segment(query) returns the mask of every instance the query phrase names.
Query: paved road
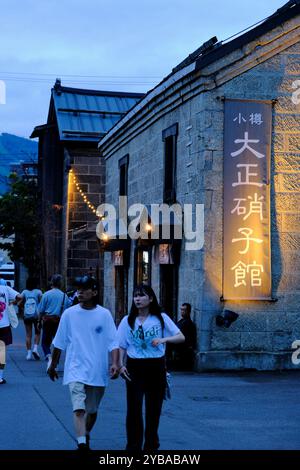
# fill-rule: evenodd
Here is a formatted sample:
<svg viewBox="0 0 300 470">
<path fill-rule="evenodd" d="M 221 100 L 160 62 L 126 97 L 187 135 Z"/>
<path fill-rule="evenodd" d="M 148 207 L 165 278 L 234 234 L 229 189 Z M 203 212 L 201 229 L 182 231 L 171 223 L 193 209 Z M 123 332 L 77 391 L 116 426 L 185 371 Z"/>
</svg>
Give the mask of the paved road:
<svg viewBox="0 0 300 470">
<path fill-rule="evenodd" d="M 160 427 L 161 449 L 174 449 L 178 450 L 193 449 L 221 450 L 234 449 L 267 449 L 296 450 L 300 449 L 300 435 L 299 431 L 300 413 L 299 387 L 300 371 L 277 373 L 250 372 L 244 373 L 208 373 L 202 374 L 172 373 L 173 397 L 165 403 Z M 73 450 L 76 446 L 73 430 L 72 415 L 67 387 L 63 387 L 61 379 L 53 384 L 45 373 L 46 362 L 25 361 L 25 353 L 22 323 L 14 332 L 14 345 L 9 347 L 8 362 L 6 374 L 7 384 L 0 387 L 0 450 Z M 98 421 L 93 432 L 91 445 L 94 450 L 119 450 L 125 447 L 125 384 L 119 379 L 110 383 L 102 403 Z"/>
</svg>

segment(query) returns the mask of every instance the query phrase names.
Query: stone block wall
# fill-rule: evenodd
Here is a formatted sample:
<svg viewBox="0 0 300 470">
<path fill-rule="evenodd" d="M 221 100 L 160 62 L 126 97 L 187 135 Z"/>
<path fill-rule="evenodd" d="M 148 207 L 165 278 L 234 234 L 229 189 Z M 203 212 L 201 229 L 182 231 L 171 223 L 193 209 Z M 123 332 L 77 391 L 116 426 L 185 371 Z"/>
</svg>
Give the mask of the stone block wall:
<svg viewBox="0 0 300 470">
<path fill-rule="evenodd" d="M 291 361 L 291 346 L 293 341 L 300 338 L 300 265 L 299 261 L 300 233 L 299 215 L 300 199 L 300 104 L 295 104 L 292 99 L 293 87 L 296 80 L 300 80 L 300 43 L 290 47 L 261 63 L 255 62 L 249 70 L 229 80 L 221 86 L 204 92 L 197 91 L 195 77 L 189 91 L 190 97 L 173 106 L 171 102 L 165 114 L 160 112 L 166 104 L 160 95 L 160 104 L 155 111 L 160 118 L 151 122 L 106 159 L 107 190 L 106 201 L 117 204 L 119 181 L 118 160 L 129 153 L 128 203 L 161 203 L 163 187 L 163 152 L 162 131 L 177 122 L 179 127 L 177 145 L 177 201 L 182 204 L 203 204 L 205 211 L 205 233 L 203 249 L 196 251 L 185 251 L 183 242 L 179 270 L 178 303 L 191 302 L 198 333 L 197 370 L 254 368 L 259 369 L 277 369 L 294 367 Z M 223 210 L 223 149 L 224 103 L 219 97 L 243 99 L 276 100 L 273 108 L 271 205 L 272 288 L 275 301 L 222 302 Z M 114 306 L 114 278 L 110 254 L 105 254 L 105 302 Z M 225 307 L 237 311 L 239 318 L 229 329 L 216 327 L 215 318 Z M 159 296 L 159 269 L 152 265 L 152 284 Z M 133 251 L 132 249 L 129 276 L 129 294 L 133 284 Z M 184 97 L 186 85 L 178 86 L 177 94 Z M 174 104 L 177 96 L 174 90 Z"/>
<path fill-rule="evenodd" d="M 69 183 L 68 206 L 68 226 L 67 275 L 69 285 L 73 278 L 80 275 L 89 274 L 100 278 L 102 283 L 103 271 L 103 256 L 100 254 L 96 234 L 96 224 L 98 221 L 97 215 L 93 213 L 84 201 L 77 189 L 71 177 Z M 96 208 L 105 201 L 105 160 L 100 155 L 98 149 L 91 148 L 85 149 L 76 148 L 69 150 L 70 162 L 80 188 L 84 192 L 91 204 Z"/>
<path fill-rule="evenodd" d="M 300 42 L 208 94 L 205 107 L 207 112 L 198 118 L 200 147 L 205 148 L 212 162 L 205 175 L 205 189 L 211 191 L 211 206 L 205 217 L 206 235 L 209 243 L 205 245 L 205 292 L 200 316 L 209 318 L 206 344 L 209 344 L 209 349 L 199 354 L 198 368 L 236 368 L 253 367 L 258 368 L 293 367 L 291 360 L 291 347 L 294 340 L 300 338 L 300 310 L 299 305 L 300 287 L 300 260 L 299 256 L 300 240 L 300 159 L 300 104 L 295 104 L 292 99 L 294 90 L 293 83 L 299 78 L 300 50 Z M 242 99 L 276 99 L 273 110 L 273 123 L 271 169 L 271 238 L 272 260 L 272 294 L 276 302 L 218 302 L 222 292 L 222 223 L 218 223 L 222 213 L 222 169 L 223 123 L 223 102 L 217 99 L 221 96 Z M 224 307 L 234 310 L 241 316 L 228 330 L 215 326 L 214 316 Z M 226 352 L 228 360 L 225 364 L 216 353 Z M 265 352 L 263 361 L 260 352 Z M 232 353 L 239 350 L 239 354 Z"/>
</svg>

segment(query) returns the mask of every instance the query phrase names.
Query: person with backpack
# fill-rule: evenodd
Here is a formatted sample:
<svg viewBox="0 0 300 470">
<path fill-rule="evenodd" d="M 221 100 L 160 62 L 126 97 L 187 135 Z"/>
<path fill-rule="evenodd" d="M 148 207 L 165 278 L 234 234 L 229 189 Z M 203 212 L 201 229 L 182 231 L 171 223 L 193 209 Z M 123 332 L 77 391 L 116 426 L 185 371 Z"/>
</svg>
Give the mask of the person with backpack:
<svg viewBox="0 0 300 470">
<path fill-rule="evenodd" d="M 28 278 L 26 282 L 26 288 L 21 294 L 22 300 L 19 304 L 19 307 L 23 308 L 23 317 L 26 333 L 26 347 L 27 351 L 26 360 L 32 360 L 33 358 L 36 360 L 40 360 L 40 356 L 38 351 L 38 347 L 40 340 L 40 331 L 38 323 L 38 307 L 42 297 L 42 291 L 37 288 L 37 280 L 33 278 Z M 32 350 L 32 331 L 34 327 L 34 345 Z"/>
<path fill-rule="evenodd" d="M 0 273 L 0 285 L 2 285 L 6 286 L 7 284 L 6 280 L 3 278 L 2 277 Z"/>
<path fill-rule="evenodd" d="M 46 360 L 48 361 L 47 370 L 51 363 L 51 345 L 57 331 L 62 313 L 63 313 L 66 308 L 70 307 L 71 303 L 67 295 L 61 289 L 63 281 L 62 275 L 58 274 L 54 274 L 51 279 L 51 289 L 43 294 L 41 301 L 38 308 L 39 314 L 39 318 L 42 322 L 42 327 L 43 331 L 42 336 L 42 347 Z"/>
</svg>

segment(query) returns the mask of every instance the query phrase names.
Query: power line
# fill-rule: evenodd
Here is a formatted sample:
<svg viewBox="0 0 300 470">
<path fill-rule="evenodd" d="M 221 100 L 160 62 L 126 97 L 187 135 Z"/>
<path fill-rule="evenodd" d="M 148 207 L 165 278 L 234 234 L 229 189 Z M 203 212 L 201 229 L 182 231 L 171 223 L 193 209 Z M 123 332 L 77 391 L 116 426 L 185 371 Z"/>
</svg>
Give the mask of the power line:
<svg viewBox="0 0 300 470">
<path fill-rule="evenodd" d="M 68 84 L 93 85 L 101 86 L 105 85 L 114 86 L 152 86 L 158 83 L 154 81 L 150 82 L 140 81 L 141 82 L 133 81 L 100 81 L 68 80 L 64 80 L 64 84 Z M 53 83 L 53 80 L 48 79 L 36 78 L 28 79 L 30 78 L 8 77 L 3 77 L 2 78 L 0 74 L 0 78 L 6 82 L 12 82 L 34 84 L 43 84 L 47 85 Z"/>
<path fill-rule="evenodd" d="M 268 19 L 274 15 L 271 15 L 259 21 L 244 29 L 225 39 L 221 41 L 223 43 L 228 41 L 233 38 L 238 36 L 244 32 L 260 24 Z"/>
<path fill-rule="evenodd" d="M 91 75 L 69 74 L 54 74 L 30 72 L 0 72 L 0 74 L 19 75 L 24 75 L 45 76 L 49 76 L 57 78 L 58 77 L 67 77 L 88 78 L 141 78 L 145 78 L 158 79 L 162 77 L 160 76 L 152 76 L 144 75 L 146 76 L 140 75 L 142 76 L 138 75 L 137 76 L 133 75 Z"/>
<path fill-rule="evenodd" d="M 93 75 L 65 74 L 67 75 L 59 74 L 52 74 L 28 72 L 0 72 L 0 78 L 6 81 L 37 83 L 52 83 L 58 76 L 62 78 L 65 83 L 83 84 L 92 85 L 92 84 L 97 85 L 101 84 L 104 85 L 133 85 L 137 86 L 144 85 L 152 85 L 158 82 L 156 81 L 162 78 L 159 76 L 150 76 L 118 75 Z"/>
</svg>

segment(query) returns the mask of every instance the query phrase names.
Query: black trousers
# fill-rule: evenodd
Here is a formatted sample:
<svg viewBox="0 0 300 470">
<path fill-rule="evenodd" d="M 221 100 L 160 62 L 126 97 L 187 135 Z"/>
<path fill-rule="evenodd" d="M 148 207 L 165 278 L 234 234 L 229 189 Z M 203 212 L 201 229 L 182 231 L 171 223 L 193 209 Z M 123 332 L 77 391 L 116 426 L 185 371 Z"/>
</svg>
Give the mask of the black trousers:
<svg viewBox="0 0 300 470">
<path fill-rule="evenodd" d="M 136 452 L 141 451 L 144 442 L 143 450 L 149 452 L 158 449 L 160 445 L 158 434 L 158 430 L 166 382 L 166 376 L 165 357 L 161 358 L 141 359 L 133 359 L 127 356 L 127 369 L 132 382 L 126 381 L 127 393 L 127 416 L 126 420 L 127 440 L 126 450 Z M 145 428 L 143 417 L 143 400 L 145 396 Z"/>
<path fill-rule="evenodd" d="M 49 317 L 46 316 L 43 321 L 42 338 L 42 347 L 45 357 L 50 354 L 51 354 L 51 345 L 53 340 L 55 336 L 59 325 L 59 320 L 61 319 L 57 316 Z"/>
</svg>

